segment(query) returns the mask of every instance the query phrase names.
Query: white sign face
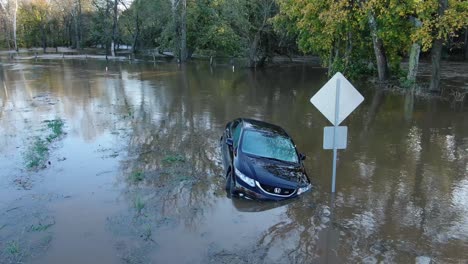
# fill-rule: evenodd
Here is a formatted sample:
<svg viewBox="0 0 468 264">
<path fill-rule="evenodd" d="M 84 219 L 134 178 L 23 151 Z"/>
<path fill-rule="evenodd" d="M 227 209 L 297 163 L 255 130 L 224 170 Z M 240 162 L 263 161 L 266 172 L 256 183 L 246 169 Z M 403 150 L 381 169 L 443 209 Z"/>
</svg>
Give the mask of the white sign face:
<svg viewBox="0 0 468 264">
<path fill-rule="evenodd" d="M 335 146 L 336 148 L 337 149 L 346 149 L 347 145 L 347 126 L 337 126 L 335 132 L 335 127 L 331 126 L 326 126 L 328 127 L 324 127 L 323 148 L 324 149 L 334 149 Z M 333 133 L 336 133 L 336 137 L 335 139 L 335 134 Z"/>
<path fill-rule="evenodd" d="M 338 125 L 365 99 L 344 76 L 338 71 L 310 100 L 310 102 L 330 121 L 333 125 Z M 340 81 L 339 108 L 338 113 L 338 120 L 337 124 L 335 124 L 335 119 L 336 88 L 338 78 Z"/>
</svg>

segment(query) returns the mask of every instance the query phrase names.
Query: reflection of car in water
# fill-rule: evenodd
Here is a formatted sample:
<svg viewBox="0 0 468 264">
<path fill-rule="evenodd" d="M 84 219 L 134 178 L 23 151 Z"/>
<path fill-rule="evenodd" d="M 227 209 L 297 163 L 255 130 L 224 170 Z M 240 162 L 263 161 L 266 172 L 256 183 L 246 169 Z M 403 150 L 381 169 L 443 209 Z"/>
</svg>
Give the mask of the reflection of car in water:
<svg viewBox="0 0 468 264">
<path fill-rule="evenodd" d="M 292 200 L 284 200 L 275 202 L 267 201 L 250 200 L 246 199 L 231 199 L 233 206 L 240 212 L 261 212 L 270 210 L 275 209 L 289 204 L 294 201 Z"/>
<path fill-rule="evenodd" d="M 237 119 L 228 123 L 220 140 L 226 179 L 226 191 L 232 196 L 237 196 L 263 200 L 280 200 L 295 197 L 311 189 L 310 181 L 307 175 L 302 162 L 306 157 L 298 153 L 292 140 L 288 135 L 281 127 L 264 122 L 250 119 Z"/>
</svg>

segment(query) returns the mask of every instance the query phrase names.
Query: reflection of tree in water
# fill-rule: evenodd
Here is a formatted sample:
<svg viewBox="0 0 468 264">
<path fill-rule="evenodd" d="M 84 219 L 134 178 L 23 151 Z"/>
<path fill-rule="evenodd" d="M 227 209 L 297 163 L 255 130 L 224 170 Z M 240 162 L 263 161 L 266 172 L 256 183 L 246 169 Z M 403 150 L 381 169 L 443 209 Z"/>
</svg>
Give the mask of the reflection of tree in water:
<svg viewBox="0 0 468 264">
<path fill-rule="evenodd" d="M 414 256 L 427 255 L 443 261 L 451 257 L 449 252 L 461 249 L 465 239 L 448 241 L 457 237 L 450 230 L 450 225 L 457 222 L 460 212 L 455 210 L 452 205 L 452 187 L 463 175 L 459 159 L 448 160 L 442 153 L 448 149 L 449 153 L 457 152 L 458 146 L 445 144 L 446 139 L 460 134 L 454 130 L 461 129 L 459 117 L 449 118 L 435 109 L 436 105 L 429 103 L 429 109 L 419 115 L 415 121 L 410 118 L 415 114 L 400 111 L 389 116 L 389 112 L 405 108 L 400 107 L 401 99 L 392 97 L 381 103 L 372 102 L 371 106 L 380 105 L 376 108 L 371 107 L 369 111 L 375 111 L 385 107 L 378 113 L 369 113 L 367 121 L 363 121 L 367 129 L 361 131 L 360 141 L 351 141 L 351 147 L 361 153 L 355 157 L 345 156 L 359 165 L 343 165 L 342 169 L 354 177 L 354 183 L 350 181 L 340 183 L 349 186 L 344 192 L 344 198 L 337 218 L 345 233 L 344 240 L 353 243 L 341 243 L 341 255 L 352 256 L 357 262 L 367 258 L 382 259 L 393 262 L 403 262 L 414 261 Z M 396 127 L 382 132 L 379 128 Z M 453 126 L 453 131 L 445 129 Z M 379 96 L 373 99 L 380 100 Z"/>
<path fill-rule="evenodd" d="M 229 251 L 223 250 L 214 256 L 217 263 L 318 263 L 323 254 L 319 239 L 320 232 L 325 229 L 327 218 L 321 216 L 322 209 L 327 207 L 316 208 L 312 205 L 316 203 L 317 198 L 315 194 L 310 194 L 288 204 L 285 211 L 284 215 L 279 222 L 275 223 L 259 235 L 256 241 L 246 241 L 246 247 L 235 249 Z M 241 261 L 237 260 L 237 256 L 242 256 Z"/>
<path fill-rule="evenodd" d="M 154 218 L 167 218 L 184 221 L 187 226 L 194 228 L 198 222 L 202 220 L 204 211 L 208 208 L 213 196 L 220 170 L 219 164 L 218 131 L 211 128 L 209 113 L 201 111 L 193 104 L 185 73 L 173 79 L 175 84 L 171 86 L 171 90 L 162 88 L 155 93 L 155 89 L 141 81 L 134 82 L 141 87 L 119 87 L 123 102 L 138 102 L 130 106 L 133 116 L 128 128 L 128 145 L 126 151 L 129 157 L 123 161 L 122 165 L 130 193 L 135 196 L 146 196 L 147 212 L 155 212 Z M 134 173 L 141 173 L 144 178 L 140 184 L 134 184 Z M 138 94 L 138 100 L 127 98 L 127 94 Z"/>
<path fill-rule="evenodd" d="M 350 134 L 352 138 L 349 148 L 354 150 L 351 155 L 346 152 L 341 153 L 343 162 L 340 166 L 339 192 L 337 196 L 334 221 L 322 222 L 321 210 L 314 210 L 296 205 L 290 205 L 287 209 L 289 220 L 271 227 L 258 241 L 257 248 L 266 252 L 264 256 L 278 256 L 271 252 L 285 252 L 277 260 L 295 263 L 309 263 L 320 262 L 324 253 L 321 249 L 320 231 L 331 226 L 339 233 L 339 242 L 336 253 L 340 259 L 353 262 L 376 261 L 407 263 L 414 262 L 417 256 L 428 256 L 435 261 L 466 259 L 467 253 L 463 249 L 468 238 L 463 227 L 467 220 L 464 216 L 468 209 L 461 206 L 459 194 L 463 194 L 468 177 L 466 173 L 466 140 L 459 137 L 468 131 L 467 124 L 461 121 L 461 115 L 449 118 L 433 105 L 423 113 L 418 113 L 416 121 L 410 119 L 411 114 L 401 111 L 391 114 L 387 114 L 400 108 L 401 100 L 394 97 L 382 102 L 371 102 L 371 111 L 378 111 L 380 107 L 386 110 L 370 114 L 354 121 Z M 359 122 L 365 124 L 366 129 L 360 130 Z M 375 95 L 374 100 L 380 101 L 383 97 Z M 379 129 L 397 127 L 384 132 Z M 313 203 L 313 201 L 304 200 L 304 205 Z M 451 252 L 459 252 L 455 257 Z"/>
</svg>

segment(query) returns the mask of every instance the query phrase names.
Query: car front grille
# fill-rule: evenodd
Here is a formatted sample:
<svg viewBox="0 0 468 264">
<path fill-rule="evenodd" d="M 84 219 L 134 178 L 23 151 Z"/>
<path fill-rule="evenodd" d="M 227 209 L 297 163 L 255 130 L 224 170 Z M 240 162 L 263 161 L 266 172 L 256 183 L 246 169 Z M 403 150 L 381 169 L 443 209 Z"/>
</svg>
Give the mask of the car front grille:
<svg viewBox="0 0 468 264">
<path fill-rule="evenodd" d="M 295 189 L 283 188 L 276 187 L 260 183 L 257 182 L 257 186 L 265 192 L 271 195 L 278 196 L 288 197 L 293 195 L 296 191 Z"/>
</svg>

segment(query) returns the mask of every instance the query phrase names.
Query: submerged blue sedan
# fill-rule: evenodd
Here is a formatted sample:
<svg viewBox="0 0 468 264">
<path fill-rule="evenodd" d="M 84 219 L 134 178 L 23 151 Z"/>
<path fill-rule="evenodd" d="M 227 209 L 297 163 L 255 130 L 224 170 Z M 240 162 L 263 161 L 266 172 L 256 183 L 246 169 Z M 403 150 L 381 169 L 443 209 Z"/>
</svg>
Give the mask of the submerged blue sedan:
<svg viewBox="0 0 468 264">
<path fill-rule="evenodd" d="M 223 158 L 224 172 L 226 176 L 226 190 L 230 196 L 238 196 L 252 199 L 267 200 L 283 200 L 289 198 L 295 197 L 311 189 L 311 184 L 303 165 L 305 155 L 299 154 L 292 140 L 285 131 L 281 127 L 261 121 L 251 119 L 239 118 L 228 123 L 220 140 L 221 150 Z"/>
</svg>

